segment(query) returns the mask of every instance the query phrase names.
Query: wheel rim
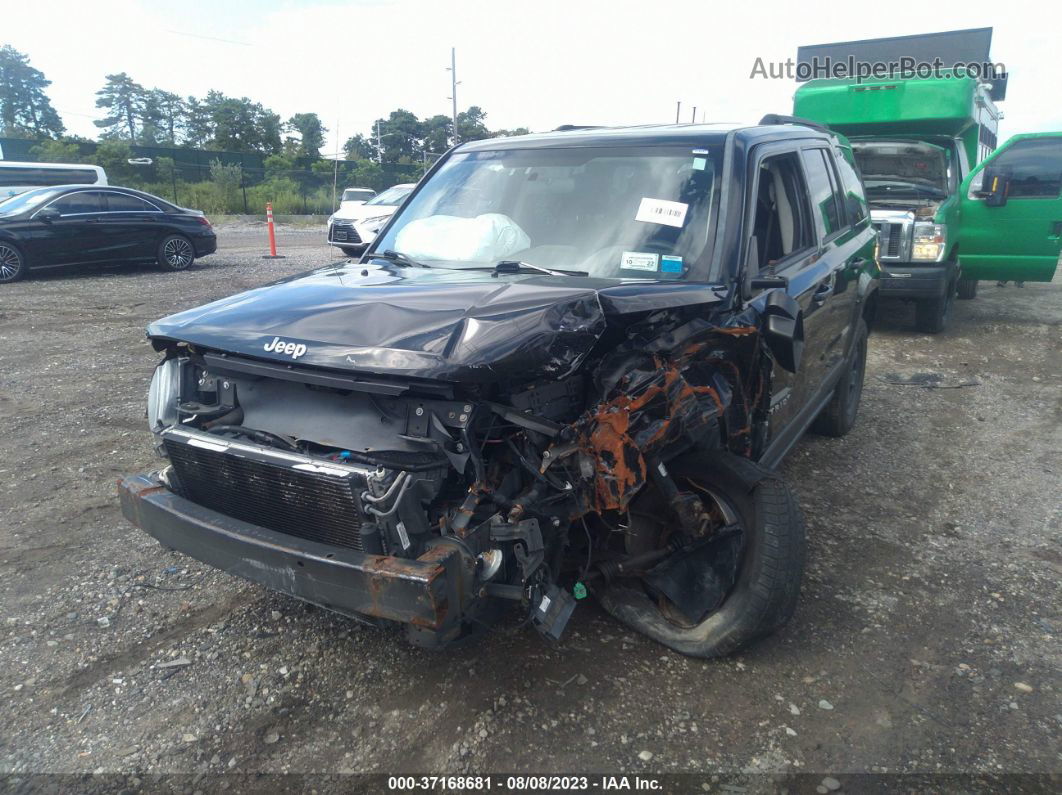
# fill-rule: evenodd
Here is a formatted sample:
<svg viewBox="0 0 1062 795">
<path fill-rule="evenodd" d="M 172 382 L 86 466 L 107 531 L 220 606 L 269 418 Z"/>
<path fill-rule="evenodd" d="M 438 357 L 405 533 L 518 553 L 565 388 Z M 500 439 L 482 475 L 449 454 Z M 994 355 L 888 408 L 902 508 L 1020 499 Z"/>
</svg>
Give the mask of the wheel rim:
<svg viewBox="0 0 1062 795">
<path fill-rule="evenodd" d="M 182 269 L 188 266 L 191 262 L 193 258 L 192 248 L 189 242 L 181 238 L 170 238 L 165 242 L 163 252 L 165 261 L 169 267 L 176 269 Z"/>
<path fill-rule="evenodd" d="M 710 514 L 720 527 L 728 525 L 741 527 L 739 541 L 741 545 L 734 581 L 722 603 L 713 612 L 717 612 L 727 602 L 745 564 L 744 545 L 741 540 L 748 534 L 740 514 L 730 500 L 707 485 L 688 478 L 679 478 L 677 485 L 684 490 L 690 490 L 700 495 Z M 641 536 L 641 544 L 649 543 L 651 547 L 666 543 L 674 526 L 668 510 L 663 508 L 662 498 L 654 487 L 651 493 L 650 512 L 633 509 L 628 513 L 629 532 L 633 531 L 636 536 Z M 662 598 L 655 601 L 656 608 L 667 623 L 682 628 L 688 628 L 696 626 L 667 600 Z M 646 550 L 635 550 L 628 547 L 628 553 Z"/>
<path fill-rule="evenodd" d="M 0 244 L 0 281 L 9 281 L 15 278 L 21 269 L 21 259 L 18 253 L 12 248 L 8 246 Z"/>
</svg>

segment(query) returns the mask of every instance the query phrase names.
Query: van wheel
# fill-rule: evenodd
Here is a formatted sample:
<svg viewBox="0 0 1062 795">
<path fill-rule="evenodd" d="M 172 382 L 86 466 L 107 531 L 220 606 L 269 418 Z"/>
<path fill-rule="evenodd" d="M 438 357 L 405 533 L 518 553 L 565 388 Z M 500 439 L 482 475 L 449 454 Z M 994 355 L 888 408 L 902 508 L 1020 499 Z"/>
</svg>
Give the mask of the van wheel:
<svg viewBox="0 0 1062 795">
<path fill-rule="evenodd" d="M 920 299 L 916 301 L 916 327 L 919 332 L 935 334 L 944 330 L 950 317 L 954 293 L 953 286 L 949 286 L 947 293 L 942 297 L 930 299 Z"/>
<path fill-rule="evenodd" d="M 693 451 L 670 462 L 667 467 L 679 488 L 700 495 L 708 512 L 733 529 L 692 551 L 676 553 L 637 579 L 620 580 L 595 595 L 607 612 L 628 626 L 683 654 L 709 658 L 729 655 L 784 626 L 795 612 L 805 564 L 806 543 L 803 517 L 793 493 L 777 475 L 744 458 L 720 451 Z M 671 542 L 676 523 L 662 495 L 651 484 L 632 502 L 628 530 L 628 552 L 633 554 Z M 666 579 L 672 566 L 680 569 L 673 578 L 682 594 L 681 582 L 712 582 L 720 602 L 695 619 L 689 616 L 690 604 L 681 607 L 652 585 L 662 568 Z"/>
<path fill-rule="evenodd" d="M 977 296 L 979 281 L 975 279 L 969 279 L 963 278 L 958 281 L 957 292 L 958 299 L 968 300 L 973 299 Z"/>
<path fill-rule="evenodd" d="M 27 269 L 24 257 L 19 249 L 11 243 L 0 242 L 0 283 L 14 282 L 24 277 Z"/>
<path fill-rule="evenodd" d="M 194 247 L 188 239 L 180 235 L 169 235 L 160 242 L 157 252 L 157 264 L 165 270 L 174 271 L 184 271 L 193 264 L 195 256 Z"/>
<path fill-rule="evenodd" d="M 855 424 L 863 388 L 867 351 L 868 330 L 865 320 L 860 318 L 856 327 L 856 333 L 852 349 L 844 371 L 836 386 L 829 402 L 812 424 L 811 429 L 814 433 L 834 437 L 841 437 L 847 434 Z"/>
</svg>

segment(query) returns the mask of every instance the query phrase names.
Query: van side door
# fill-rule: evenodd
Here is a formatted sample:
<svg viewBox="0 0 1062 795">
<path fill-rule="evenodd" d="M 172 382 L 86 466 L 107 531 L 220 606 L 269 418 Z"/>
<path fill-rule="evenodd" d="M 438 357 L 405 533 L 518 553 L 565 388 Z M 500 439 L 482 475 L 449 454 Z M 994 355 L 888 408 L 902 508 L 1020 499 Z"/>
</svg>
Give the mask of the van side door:
<svg viewBox="0 0 1062 795">
<path fill-rule="evenodd" d="M 1062 245 L 1062 132 L 1017 135 L 973 169 L 960 188 L 961 225 L 958 246 L 958 253 L 963 278 L 981 280 L 1052 281 Z"/>
</svg>

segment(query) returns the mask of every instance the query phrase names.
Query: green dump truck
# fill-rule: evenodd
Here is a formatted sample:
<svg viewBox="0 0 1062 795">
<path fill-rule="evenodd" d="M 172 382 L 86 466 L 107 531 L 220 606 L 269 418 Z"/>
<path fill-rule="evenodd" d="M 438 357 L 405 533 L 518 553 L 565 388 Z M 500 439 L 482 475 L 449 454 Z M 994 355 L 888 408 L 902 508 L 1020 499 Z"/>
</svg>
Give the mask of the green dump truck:
<svg viewBox="0 0 1062 795">
<path fill-rule="evenodd" d="M 953 297 L 974 298 L 979 280 L 1052 281 L 1058 262 L 1062 225 L 1062 132 L 1017 135 L 995 148 L 999 114 L 992 97 L 1001 93 L 994 85 L 946 71 L 940 75 L 921 79 L 851 80 L 821 79 L 805 83 L 796 91 L 793 114 L 828 126 L 849 138 L 866 186 L 873 222 L 879 232 L 879 260 L 882 267 L 881 296 L 914 300 L 918 330 L 935 334 L 946 326 Z"/>
</svg>

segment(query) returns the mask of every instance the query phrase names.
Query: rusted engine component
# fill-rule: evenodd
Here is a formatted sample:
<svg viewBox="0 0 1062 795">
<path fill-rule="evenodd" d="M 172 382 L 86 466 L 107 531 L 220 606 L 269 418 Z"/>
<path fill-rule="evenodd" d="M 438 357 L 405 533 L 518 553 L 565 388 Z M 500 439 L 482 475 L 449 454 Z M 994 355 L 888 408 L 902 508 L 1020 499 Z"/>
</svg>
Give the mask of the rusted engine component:
<svg viewBox="0 0 1062 795">
<path fill-rule="evenodd" d="M 651 462 L 663 462 L 697 444 L 717 445 L 722 429 L 727 433 L 726 447 L 748 455 L 752 415 L 765 390 L 758 369 L 751 399 L 734 358 L 755 355 L 758 338 L 756 326 L 746 323 L 731 327 L 717 327 L 697 319 L 676 329 L 668 329 L 650 341 L 636 339 L 601 364 L 597 377 L 606 391 L 603 399 L 571 426 L 580 451 L 593 462 L 593 509 L 597 511 L 624 510 L 646 482 Z M 701 523 L 701 518 L 691 514 L 693 523 Z M 674 505 L 681 513 L 682 499 Z"/>
</svg>

